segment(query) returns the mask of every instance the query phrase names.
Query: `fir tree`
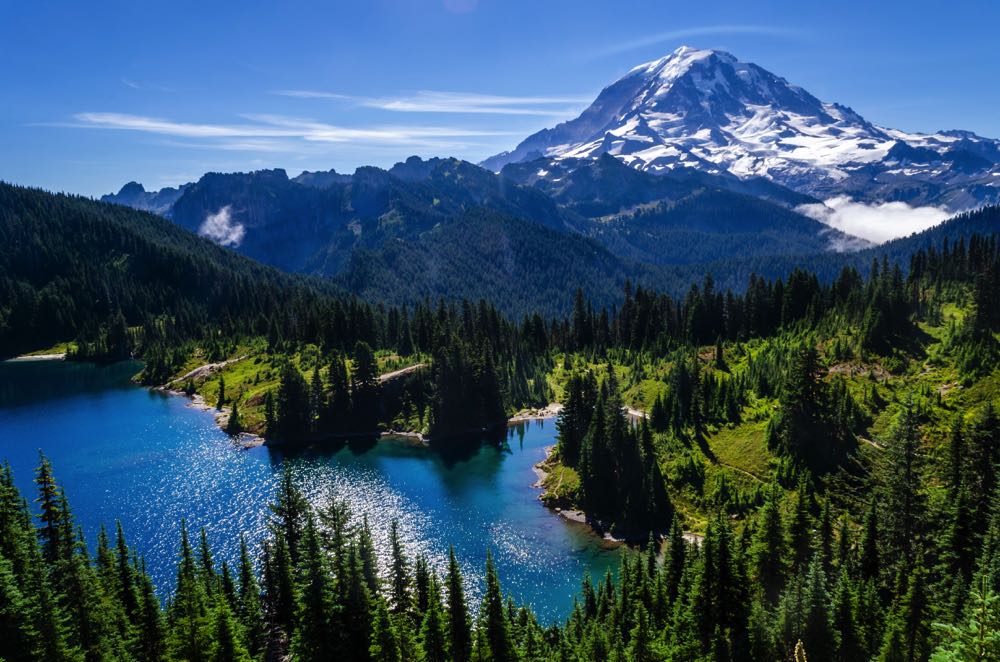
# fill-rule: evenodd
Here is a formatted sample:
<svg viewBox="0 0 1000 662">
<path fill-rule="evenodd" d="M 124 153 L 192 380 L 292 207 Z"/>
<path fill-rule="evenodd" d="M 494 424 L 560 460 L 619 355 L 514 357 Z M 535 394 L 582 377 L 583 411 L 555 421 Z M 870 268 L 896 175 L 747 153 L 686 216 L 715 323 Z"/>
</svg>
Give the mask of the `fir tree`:
<svg viewBox="0 0 1000 662">
<path fill-rule="evenodd" d="M 447 578 L 448 612 L 447 623 L 449 647 L 452 658 L 457 662 L 465 662 L 471 659 L 472 653 L 472 642 L 470 632 L 470 622 L 468 610 L 466 603 L 462 575 L 452 546 L 449 550 L 449 558 Z"/>
<path fill-rule="evenodd" d="M 505 610 L 500 585 L 493 562 L 491 553 L 487 551 L 486 564 L 486 592 L 483 600 L 481 629 L 484 633 L 491 660 L 495 662 L 506 662 L 514 660 L 516 654 L 511 637 L 510 627 Z"/>
<path fill-rule="evenodd" d="M 402 661 L 397 633 L 389 612 L 384 600 L 378 599 L 372 631 L 372 636 L 369 650 L 370 658 L 373 662 L 398 662 Z"/>
</svg>

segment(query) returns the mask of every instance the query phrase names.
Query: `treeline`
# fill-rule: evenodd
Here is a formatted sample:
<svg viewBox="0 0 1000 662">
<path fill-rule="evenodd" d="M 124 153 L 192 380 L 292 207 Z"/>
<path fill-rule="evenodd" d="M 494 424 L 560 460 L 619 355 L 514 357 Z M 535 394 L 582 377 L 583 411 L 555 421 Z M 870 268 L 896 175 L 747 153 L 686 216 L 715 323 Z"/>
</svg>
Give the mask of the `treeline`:
<svg viewBox="0 0 1000 662">
<path fill-rule="evenodd" d="M 682 345 L 710 345 L 720 341 L 738 341 L 771 336 L 781 330 L 800 325 L 811 328 L 834 315 L 842 325 L 861 328 L 861 350 L 883 353 L 904 342 L 915 333 L 910 316 L 930 310 L 946 284 L 963 284 L 975 287 L 974 303 L 985 321 L 977 328 L 986 328 L 997 320 L 998 299 L 992 295 L 998 284 L 998 243 L 996 234 L 972 236 L 950 244 L 946 238 L 940 247 L 923 248 L 910 256 L 908 275 L 885 257 L 873 260 L 866 278 L 854 267 L 845 267 L 831 283 L 825 286 L 817 276 L 796 268 L 786 277 L 770 281 L 751 274 L 748 287 L 742 294 L 717 289 L 711 273 L 706 275 L 701 285 L 693 284 L 685 296 L 679 299 L 626 283 L 623 302 L 618 309 L 595 309 L 578 289 L 571 317 L 555 323 L 551 329 L 551 344 L 569 350 L 623 348 L 663 355 Z"/>
</svg>

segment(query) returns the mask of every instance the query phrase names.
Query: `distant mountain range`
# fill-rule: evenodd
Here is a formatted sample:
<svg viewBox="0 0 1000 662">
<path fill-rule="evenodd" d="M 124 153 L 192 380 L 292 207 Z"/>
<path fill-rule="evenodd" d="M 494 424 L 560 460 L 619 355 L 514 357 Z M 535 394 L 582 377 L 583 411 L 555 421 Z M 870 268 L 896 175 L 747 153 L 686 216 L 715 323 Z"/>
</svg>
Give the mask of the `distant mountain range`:
<svg viewBox="0 0 1000 662">
<path fill-rule="evenodd" d="M 662 59 L 637 67 L 609 87 L 577 118 L 529 137 L 515 149 L 475 164 L 454 159 L 412 157 L 388 169 L 360 167 L 354 173 L 306 172 L 291 178 L 282 170 L 205 175 L 196 182 L 149 193 L 135 181 L 101 200 L 152 212 L 218 243 L 285 271 L 330 277 L 353 292 L 389 300 L 486 295 L 513 310 L 543 307 L 556 290 L 582 285 L 593 289 L 596 300 L 607 299 L 628 279 L 640 279 L 667 291 L 684 290 L 693 275 L 710 270 L 735 285 L 752 271 L 777 275 L 786 267 L 833 251 L 860 250 L 872 245 L 801 213 L 837 195 L 867 203 L 900 202 L 959 210 L 995 203 L 1000 199 L 1000 143 L 962 131 L 920 135 L 876 127 L 845 106 L 826 103 L 756 65 L 745 63 L 726 53 L 684 47 Z"/>
<path fill-rule="evenodd" d="M 579 117 L 529 136 L 513 150 L 486 159 L 481 165 L 498 172 L 509 164 L 548 159 L 585 159 L 608 153 L 637 169 L 657 173 L 687 169 L 714 174 L 730 174 L 741 178 L 762 177 L 800 193 L 822 199 L 844 195 L 863 202 L 903 201 L 913 205 L 933 205 L 956 211 L 1000 202 L 1000 142 L 965 131 L 943 131 L 932 134 L 912 133 L 876 126 L 845 105 L 824 102 L 773 73 L 721 51 L 684 47 L 658 60 L 639 65 L 605 89 Z M 539 170 L 549 171 L 545 161 L 539 162 Z"/>
<path fill-rule="evenodd" d="M 570 255 L 583 262 L 561 273 L 567 275 L 597 269 L 626 277 L 659 266 L 686 265 L 744 257 L 823 253 L 833 246 L 863 247 L 867 244 L 794 211 L 793 206 L 814 200 L 761 178 L 748 179 L 686 171 L 656 175 L 634 170 L 611 156 L 574 162 L 564 160 L 552 165 L 551 170 L 568 169 L 565 179 L 537 178 L 537 169 L 509 166 L 502 175 L 456 159 L 410 159 L 387 170 L 365 167 L 350 175 L 310 172 L 291 179 L 282 169 L 230 174 L 210 173 L 177 189 L 147 194 L 135 183 L 101 199 L 159 213 L 181 226 L 264 263 L 292 272 L 335 277 L 351 284 L 354 290 L 376 293 L 369 280 L 396 280 L 386 274 L 401 270 L 401 254 L 427 268 L 414 271 L 391 290 L 431 296 L 455 293 L 460 270 L 483 273 L 498 269 L 497 282 L 523 275 L 506 273 L 505 269 L 531 270 L 565 262 Z M 518 260 L 497 260 L 500 246 Z M 535 263 L 521 259 L 534 254 Z"/>
</svg>

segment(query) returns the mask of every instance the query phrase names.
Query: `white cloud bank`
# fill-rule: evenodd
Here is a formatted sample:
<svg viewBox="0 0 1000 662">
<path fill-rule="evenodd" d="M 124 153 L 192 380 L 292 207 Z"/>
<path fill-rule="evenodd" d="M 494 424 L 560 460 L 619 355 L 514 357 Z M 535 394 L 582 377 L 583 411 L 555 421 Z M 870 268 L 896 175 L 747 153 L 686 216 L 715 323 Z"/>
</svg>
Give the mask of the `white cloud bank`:
<svg viewBox="0 0 1000 662">
<path fill-rule="evenodd" d="M 222 246 L 233 247 L 238 246 L 242 241 L 245 235 L 245 227 L 241 224 L 234 222 L 231 217 L 231 205 L 225 205 L 216 214 L 208 214 L 198 230 L 199 235 L 206 237 Z"/>
<path fill-rule="evenodd" d="M 933 206 L 913 207 L 903 202 L 889 202 L 870 205 L 856 201 L 846 196 L 837 196 L 820 203 L 801 205 L 795 210 L 843 232 L 877 243 L 881 243 L 927 229 L 940 223 L 952 215 L 948 210 Z"/>
</svg>

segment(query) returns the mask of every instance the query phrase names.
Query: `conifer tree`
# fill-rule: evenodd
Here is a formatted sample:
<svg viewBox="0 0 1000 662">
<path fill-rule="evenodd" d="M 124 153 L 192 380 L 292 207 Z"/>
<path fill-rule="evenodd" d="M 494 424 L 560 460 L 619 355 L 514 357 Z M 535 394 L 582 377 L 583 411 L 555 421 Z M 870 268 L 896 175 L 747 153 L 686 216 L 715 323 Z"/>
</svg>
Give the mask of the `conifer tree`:
<svg viewBox="0 0 1000 662">
<path fill-rule="evenodd" d="M 772 606 L 776 604 L 783 584 L 785 573 L 785 564 L 784 557 L 785 545 L 784 532 L 778 500 L 779 490 L 772 486 L 758 516 L 751 555 L 753 570 L 757 581 L 763 592 L 768 604 Z"/>
<path fill-rule="evenodd" d="M 298 440 L 302 439 L 310 429 L 309 391 L 305 380 L 294 365 L 290 362 L 285 362 L 281 368 L 279 385 L 275 404 L 274 421 L 274 431 L 269 427 L 268 431 L 281 439 Z"/>
<path fill-rule="evenodd" d="M 392 613 L 396 615 L 404 615 L 409 613 L 413 605 L 413 597 L 411 591 L 412 578 L 410 573 L 409 564 L 398 532 L 398 523 L 394 518 L 390 525 L 390 541 L 392 561 L 391 568 L 391 581 Z"/>
<path fill-rule="evenodd" d="M 216 409 L 221 410 L 226 403 L 225 384 L 224 376 L 220 374 L 218 382 L 218 394 L 216 404 Z"/>
<path fill-rule="evenodd" d="M 351 379 L 352 411 L 353 432 L 369 432 L 376 429 L 379 413 L 379 405 L 380 389 L 378 379 L 377 366 L 373 352 L 370 346 L 361 340 L 354 347 L 353 368 Z"/>
<path fill-rule="evenodd" d="M 369 592 L 356 544 L 352 542 L 347 549 L 347 566 L 346 589 L 343 609 L 345 622 L 347 658 L 351 660 L 367 660 L 368 647 L 371 643 L 372 596 Z"/>
<path fill-rule="evenodd" d="M 471 659 L 472 653 L 472 645 L 469 614 L 465 599 L 465 594 L 462 575 L 452 546 L 449 550 L 449 557 L 447 578 L 448 610 L 447 624 L 450 654 L 456 662 L 465 662 Z"/>
<path fill-rule="evenodd" d="M 226 427 L 226 432 L 231 435 L 238 435 L 243 431 L 243 427 L 238 408 L 238 403 L 237 399 L 233 399 L 231 408 Z"/>
<path fill-rule="evenodd" d="M 420 631 L 420 642 L 424 662 L 445 662 L 449 661 L 448 648 L 448 637 L 445 617 L 441 605 L 441 598 L 436 578 L 432 574 L 430 578 L 428 603 L 425 609 Z"/>
<path fill-rule="evenodd" d="M 816 554 L 809 566 L 805 589 L 805 603 L 806 611 L 803 624 L 802 641 L 815 660 L 832 660 L 838 648 L 838 635 L 833 626 L 829 605 L 829 597 L 826 587 L 826 575 L 820 555 Z"/>
<path fill-rule="evenodd" d="M 855 608 L 851 582 L 847 574 L 846 570 L 842 569 L 835 587 L 832 606 L 832 619 L 833 627 L 838 635 L 836 653 L 833 658 L 839 662 L 849 662 L 863 658 L 855 615 Z"/>
<path fill-rule="evenodd" d="M 219 600 L 215 609 L 215 633 L 212 652 L 207 658 L 213 662 L 251 662 L 251 657 L 243 644 L 239 625 L 225 600 Z"/>
<path fill-rule="evenodd" d="M 296 624 L 292 648 L 297 658 L 306 661 L 317 661 L 335 659 L 340 655 L 339 636 L 341 628 L 333 593 L 332 581 L 325 555 L 321 548 L 318 534 L 313 517 L 309 515 L 306 519 L 302 548 L 301 570 L 302 582 L 296 617 Z"/>
<path fill-rule="evenodd" d="M 195 557 L 189 541 L 186 525 L 182 520 L 181 531 L 181 548 L 175 593 L 168 609 L 168 622 L 169 626 L 168 649 L 171 656 L 196 662 L 207 659 L 213 640 L 207 600 Z"/>
<path fill-rule="evenodd" d="M 871 581 L 877 581 L 880 574 L 881 563 L 879 549 L 880 545 L 879 534 L 879 513 L 876 502 L 873 498 L 869 504 L 862 526 L 862 535 L 859 545 L 859 570 L 861 579 Z"/>
<path fill-rule="evenodd" d="M 922 531 L 925 498 L 921 484 L 919 447 L 920 443 L 918 426 L 914 409 L 912 403 L 905 406 L 896 420 L 887 450 L 888 466 L 884 484 L 883 495 L 884 508 L 882 512 L 886 543 L 892 558 L 900 560 L 905 572 L 909 572 L 917 551 L 916 543 Z"/>
<path fill-rule="evenodd" d="M 510 662 L 514 660 L 516 654 L 511 637 L 510 627 L 505 609 L 499 581 L 493 562 L 492 555 L 488 550 L 486 560 L 486 591 L 484 597 L 481 618 L 482 622 L 480 628 L 484 633 L 491 660 L 495 662 Z"/>
<path fill-rule="evenodd" d="M 265 623 L 260 598 L 260 588 L 254 571 L 245 537 L 241 533 L 240 540 L 238 615 L 247 636 L 248 651 L 253 658 L 258 658 L 264 649 Z"/>
<path fill-rule="evenodd" d="M 398 636 L 386 604 L 383 599 L 378 599 L 372 629 L 372 636 L 369 651 L 371 662 L 398 662 L 402 661 Z"/>
</svg>

